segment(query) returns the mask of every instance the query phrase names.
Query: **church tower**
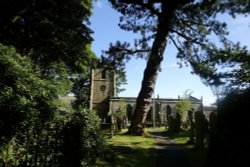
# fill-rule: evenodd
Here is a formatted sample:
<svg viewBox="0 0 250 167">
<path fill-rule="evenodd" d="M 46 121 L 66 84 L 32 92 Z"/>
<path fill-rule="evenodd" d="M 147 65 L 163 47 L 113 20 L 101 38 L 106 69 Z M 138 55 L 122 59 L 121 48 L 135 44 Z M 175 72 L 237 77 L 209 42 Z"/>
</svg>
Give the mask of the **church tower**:
<svg viewBox="0 0 250 167">
<path fill-rule="evenodd" d="M 109 108 L 109 99 L 110 97 L 114 97 L 116 95 L 115 76 L 115 72 L 110 70 L 108 70 L 101 68 L 95 68 L 97 69 L 93 69 L 91 73 L 91 84 L 90 103 L 90 109 L 96 110 L 98 115 L 100 116 L 100 118 L 104 119 L 108 116 Z"/>
</svg>

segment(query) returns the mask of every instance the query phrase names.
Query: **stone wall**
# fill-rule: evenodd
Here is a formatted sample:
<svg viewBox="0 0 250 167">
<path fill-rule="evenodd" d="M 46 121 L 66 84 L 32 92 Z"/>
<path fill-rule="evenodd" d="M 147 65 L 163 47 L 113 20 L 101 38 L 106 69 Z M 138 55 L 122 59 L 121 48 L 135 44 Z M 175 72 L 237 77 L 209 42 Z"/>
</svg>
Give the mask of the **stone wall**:
<svg viewBox="0 0 250 167">
<path fill-rule="evenodd" d="M 155 113 L 155 120 L 158 122 L 162 122 L 166 121 L 167 111 L 167 110 L 171 110 L 170 111 L 173 116 L 176 112 L 174 108 L 175 104 L 180 101 L 180 99 L 160 98 L 156 98 L 152 100 L 152 105 L 151 109 L 148 114 L 147 121 L 152 122 L 153 118 L 153 113 Z M 119 110 L 119 103 L 120 99 L 122 99 L 126 105 L 128 118 L 131 116 L 132 117 L 136 104 L 136 97 L 112 97 L 108 100 L 111 102 L 109 107 L 109 113 L 114 113 Z M 194 112 L 199 111 L 203 111 L 203 109 L 202 100 L 196 99 L 191 99 L 191 103 L 193 104 Z M 154 109 L 153 107 L 154 105 Z"/>
</svg>

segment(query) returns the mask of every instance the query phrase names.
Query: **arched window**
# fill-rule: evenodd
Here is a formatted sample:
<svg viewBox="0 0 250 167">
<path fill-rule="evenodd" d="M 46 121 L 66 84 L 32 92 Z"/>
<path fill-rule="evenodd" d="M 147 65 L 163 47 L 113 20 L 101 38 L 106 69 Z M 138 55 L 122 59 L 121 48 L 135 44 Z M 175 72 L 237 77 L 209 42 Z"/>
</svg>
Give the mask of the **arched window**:
<svg viewBox="0 0 250 167">
<path fill-rule="evenodd" d="M 103 70 L 101 74 L 101 79 L 106 79 L 106 70 Z"/>
<path fill-rule="evenodd" d="M 133 110 L 132 112 L 132 107 L 129 103 L 127 106 L 127 116 L 128 120 L 131 120 L 132 118 Z"/>
<path fill-rule="evenodd" d="M 167 116 L 170 115 L 171 115 L 172 111 L 171 107 L 168 105 L 167 104 L 166 112 Z"/>
</svg>

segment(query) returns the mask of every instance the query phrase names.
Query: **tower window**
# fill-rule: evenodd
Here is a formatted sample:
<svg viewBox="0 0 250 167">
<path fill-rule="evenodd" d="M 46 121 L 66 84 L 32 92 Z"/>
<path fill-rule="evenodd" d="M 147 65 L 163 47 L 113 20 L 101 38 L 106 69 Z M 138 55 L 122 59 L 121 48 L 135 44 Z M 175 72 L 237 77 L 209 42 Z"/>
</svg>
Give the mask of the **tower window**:
<svg viewBox="0 0 250 167">
<path fill-rule="evenodd" d="M 106 71 L 104 69 L 101 74 L 101 78 L 104 79 L 106 79 Z"/>
<path fill-rule="evenodd" d="M 105 85 L 101 85 L 100 88 L 101 91 L 104 92 L 106 88 L 106 86 Z"/>
</svg>

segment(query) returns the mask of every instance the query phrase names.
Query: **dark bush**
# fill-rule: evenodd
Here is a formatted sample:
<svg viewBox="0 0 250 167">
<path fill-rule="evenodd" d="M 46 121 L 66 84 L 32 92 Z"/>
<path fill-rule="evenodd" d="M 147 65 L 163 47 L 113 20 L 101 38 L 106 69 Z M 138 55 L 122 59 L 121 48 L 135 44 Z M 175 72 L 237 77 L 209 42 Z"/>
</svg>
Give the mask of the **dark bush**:
<svg viewBox="0 0 250 167">
<path fill-rule="evenodd" d="M 208 166 L 212 167 L 227 166 L 233 166 L 242 167 L 249 163 L 249 159 L 247 155 L 249 155 L 250 142 L 250 138 L 248 134 L 250 130 L 250 114 L 249 109 L 250 89 L 248 89 L 243 92 L 239 91 L 234 91 L 227 95 L 224 99 L 219 102 L 217 113 L 217 124 L 218 122 L 217 129 L 217 133 L 212 135 L 210 142 L 208 162 Z"/>
<path fill-rule="evenodd" d="M 72 117 L 69 122 L 65 125 L 63 132 L 63 136 L 62 153 L 63 155 L 61 161 L 61 166 L 69 167 L 70 166 L 78 167 L 82 166 L 86 166 L 94 162 L 98 156 L 102 154 L 104 148 L 104 141 L 102 136 L 100 132 L 100 120 L 98 116 L 94 112 L 90 110 L 83 109 L 83 110 L 73 113 Z"/>
<path fill-rule="evenodd" d="M 79 167 L 86 166 L 94 162 L 97 158 L 101 158 L 103 160 L 113 162 L 115 157 L 105 143 L 100 131 L 100 121 L 98 116 L 93 111 L 87 110 L 82 110 L 71 114 L 64 116 L 42 123 L 37 121 L 32 124 L 23 124 L 13 138 L 4 144 L 1 145 L 0 150 L 0 166 L 33 166 L 42 167 L 46 166 L 63 167 Z"/>
</svg>

